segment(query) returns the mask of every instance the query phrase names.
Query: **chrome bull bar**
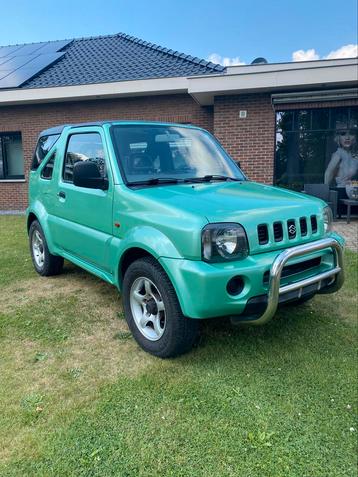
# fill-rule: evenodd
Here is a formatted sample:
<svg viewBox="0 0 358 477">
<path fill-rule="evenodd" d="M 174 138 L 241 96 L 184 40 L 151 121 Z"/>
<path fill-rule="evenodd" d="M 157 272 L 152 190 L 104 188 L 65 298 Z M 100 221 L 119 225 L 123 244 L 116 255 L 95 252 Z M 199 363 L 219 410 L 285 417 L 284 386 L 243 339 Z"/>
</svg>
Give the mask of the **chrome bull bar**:
<svg viewBox="0 0 358 477">
<path fill-rule="evenodd" d="M 250 324 L 260 325 L 266 323 L 273 317 L 276 312 L 279 301 L 279 296 L 290 291 L 300 290 L 298 297 L 300 297 L 304 287 L 317 283 L 317 293 L 331 293 L 340 289 L 344 282 L 343 259 L 343 249 L 339 242 L 333 238 L 325 238 L 314 242 L 290 248 L 280 253 L 274 261 L 271 267 L 269 276 L 268 297 L 267 306 L 265 311 L 260 318 L 250 321 Z M 296 257 L 302 256 L 309 253 L 318 251 L 326 248 L 330 248 L 334 251 L 335 257 L 335 264 L 334 268 L 314 276 L 288 285 L 280 286 L 281 275 L 283 268 L 289 259 Z M 334 283 L 320 290 L 322 281 L 331 277 L 335 278 Z"/>
</svg>

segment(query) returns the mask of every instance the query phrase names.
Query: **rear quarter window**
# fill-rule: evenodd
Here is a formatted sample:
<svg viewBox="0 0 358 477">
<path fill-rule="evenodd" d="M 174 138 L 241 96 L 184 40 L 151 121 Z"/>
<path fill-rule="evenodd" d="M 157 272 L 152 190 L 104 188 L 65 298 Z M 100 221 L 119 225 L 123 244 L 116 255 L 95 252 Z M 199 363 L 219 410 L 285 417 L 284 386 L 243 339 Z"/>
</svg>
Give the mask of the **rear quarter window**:
<svg viewBox="0 0 358 477">
<path fill-rule="evenodd" d="M 56 152 L 54 151 L 51 156 L 47 161 L 44 166 L 41 172 L 41 178 L 49 180 L 52 179 L 53 172 L 56 156 Z"/>
<path fill-rule="evenodd" d="M 36 170 L 40 165 L 60 136 L 60 133 L 55 135 L 41 136 L 38 141 L 35 151 L 32 163 L 31 170 Z"/>
</svg>

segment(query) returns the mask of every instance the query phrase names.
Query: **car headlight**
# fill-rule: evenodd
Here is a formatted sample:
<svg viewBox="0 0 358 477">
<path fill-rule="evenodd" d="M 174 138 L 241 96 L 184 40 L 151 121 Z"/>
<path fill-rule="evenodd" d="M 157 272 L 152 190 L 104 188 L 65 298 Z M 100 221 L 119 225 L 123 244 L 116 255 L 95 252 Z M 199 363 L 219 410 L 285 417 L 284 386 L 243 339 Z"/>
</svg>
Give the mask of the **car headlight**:
<svg viewBox="0 0 358 477">
<path fill-rule="evenodd" d="M 206 261 L 215 262 L 229 260 L 240 260 L 246 258 L 249 252 L 247 239 L 245 231 L 241 225 L 233 223 L 217 223 L 207 225 L 202 232 L 202 258 Z"/>
<path fill-rule="evenodd" d="M 323 214 L 324 228 L 325 233 L 326 233 L 332 230 L 332 226 L 333 218 L 332 212 L 330 208 L 331 207 L 326 206 L 323 210 Z"/>
</svg>

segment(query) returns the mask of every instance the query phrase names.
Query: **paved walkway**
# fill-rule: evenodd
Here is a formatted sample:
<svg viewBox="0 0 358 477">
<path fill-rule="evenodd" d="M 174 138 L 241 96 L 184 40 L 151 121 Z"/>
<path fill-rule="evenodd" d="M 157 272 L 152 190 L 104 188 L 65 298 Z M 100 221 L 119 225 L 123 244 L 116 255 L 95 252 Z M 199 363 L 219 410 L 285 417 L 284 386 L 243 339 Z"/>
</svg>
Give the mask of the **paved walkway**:
<svg viewBox="0 0 358 477">
<path fill-rule="evenodd" d="M 338 220 L 333 223 L 333 229 L 345 238 L 347 248 L 348 248 L 358 253 L 358 220 L 352 219 L 350 224 L 347 224 L 345 219 L 341 219 L 343 220 Z"/>
</svg>

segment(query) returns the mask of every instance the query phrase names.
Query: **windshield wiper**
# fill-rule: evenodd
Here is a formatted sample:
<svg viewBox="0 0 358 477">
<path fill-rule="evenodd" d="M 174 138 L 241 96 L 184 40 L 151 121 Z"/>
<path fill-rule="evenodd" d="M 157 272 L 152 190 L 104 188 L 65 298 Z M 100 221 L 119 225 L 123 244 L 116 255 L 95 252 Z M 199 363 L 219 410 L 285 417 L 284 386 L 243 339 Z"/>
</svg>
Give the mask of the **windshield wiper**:
<svg viewBox="0 0 358 477">
<path fill-rule="evenodd" d="M 174 178 L 167 178 L 155 177 L 157 178 L 152 178 L 139 181 L 130 182 L 128 185 L 132 186 L 133 185 L 147 185 L 168 184 L 173 184 L 178 183 L 184 181 L 182 179 Z"/>
<path fill-rule="evenodd" d="M 209 182 L 212 180 L 231 181 L 241 181 L 241 179 L 223 175 L 206 175 L 202 177 L 196 177 L 185 179 L 185 182 Z"/>
</svg>

